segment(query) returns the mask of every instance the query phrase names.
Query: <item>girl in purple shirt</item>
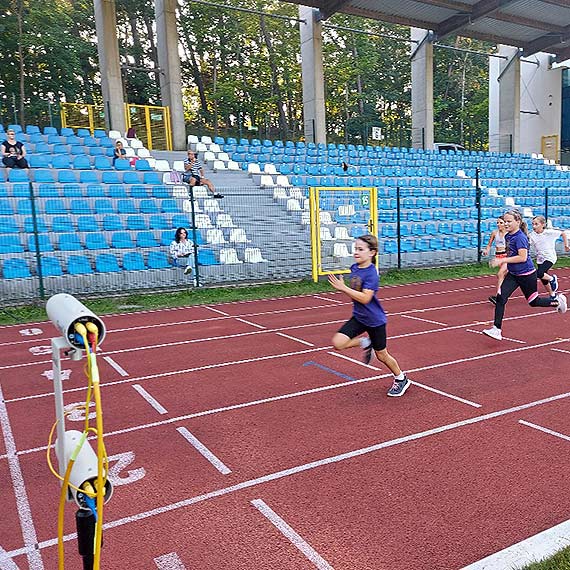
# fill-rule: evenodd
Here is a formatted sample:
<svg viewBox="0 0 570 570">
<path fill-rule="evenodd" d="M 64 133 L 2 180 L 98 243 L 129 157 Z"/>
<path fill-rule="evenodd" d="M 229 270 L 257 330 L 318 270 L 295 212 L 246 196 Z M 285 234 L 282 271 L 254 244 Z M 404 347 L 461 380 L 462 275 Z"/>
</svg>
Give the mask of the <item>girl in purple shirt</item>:
<svg viewBox="0 0 570 570">
<path fill-rule="evenodd" d="M 490 262 L 490 266 L 497 267 L 506 265 L 508 272 L 497 296 L 496 301 L 493 327 L 482 332 L 484 334 L 498 340 L 502 340 L 502 321 L 504 316 L 505 306 L 509 298 L 516 289 L 520 287 L 529 305 L 533 307 L 555 307 L 561 314 L 567 311 L 567 301 L 564 295 L 558 294 L 555 299 L 538 296 L 537 287 L 537 276 L 535 267 L 529 255 L 529 243 L 527 226 L 518 210 L 509 210 L 503 216 L 507 233 L 507 257 L 496 258 Z"/>
<path fill-rule="evenodd" d="M 400 368 L 396 360 L 388 352 L 386 348 L 386 315 L 376 295 L 379 285 L 379 277 L 375 264 L 378 247 L 378 239 L 372 235 L 365 235 L 356 239 L 355 245 L 354 256 L 356 263 L 351 266 L 350 285 L 345 285 L 343 277 L 332 274 L 328 276 L 329 281 L 333 288 L 344 293 L 353 300 L 353 312 L 352 316 L 333 337 L 332 342 L 335 349 L 340 350 L 360 346 L 364 349 L 364 361 L 367 365 L 371 359 L 373 350 L 379 360 L 387 366 L 394 376 L 394 382 L 387 395 L 393 397 L 402 396 L 412 383 Z M 368 332 L 368 337 L 356 338 L 364 332 Z"/>
</svg>

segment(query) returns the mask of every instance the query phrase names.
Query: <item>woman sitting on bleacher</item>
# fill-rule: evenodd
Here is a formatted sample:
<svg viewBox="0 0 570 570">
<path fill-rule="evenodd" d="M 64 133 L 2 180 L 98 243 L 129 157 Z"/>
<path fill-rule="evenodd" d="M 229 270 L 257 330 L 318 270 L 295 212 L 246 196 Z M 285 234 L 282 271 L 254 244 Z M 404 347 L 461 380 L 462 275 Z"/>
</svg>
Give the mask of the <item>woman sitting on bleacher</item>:
<svg viewBox="0 0 570 570">
<path fill-rule="evenodd" d="M 192 263 L 190 258 L 194 253 L 194 249 L 193 242 L 188 239 L 188 234 L 186 229 L 180 226 L 176 231 L 174 240 L 171 242 L 169 250 L 173 265 L 180 267 L 185 266 L 184 273 L 188 274 L 192 272 Z"/>
<path fill-rule="evenodd" d="M 7 167 L 8 174 L 12 168 L 16 168 L 25 169 L 29 168 L 27 161 L 25 158 L 26 154 L 26 150 L 22 142 L 16 140 L 15 136 L 15 132 L 12 128 L 7 131 L 7 139 L 1 144 L 2 160 L 3 164 Z"/>
</svg>

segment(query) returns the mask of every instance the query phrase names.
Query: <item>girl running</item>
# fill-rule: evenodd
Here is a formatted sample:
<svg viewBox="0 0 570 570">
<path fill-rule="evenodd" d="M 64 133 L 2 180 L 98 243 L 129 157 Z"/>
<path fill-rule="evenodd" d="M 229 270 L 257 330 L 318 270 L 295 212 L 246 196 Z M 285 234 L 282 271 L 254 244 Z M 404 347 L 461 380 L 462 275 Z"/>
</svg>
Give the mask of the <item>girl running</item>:
<svg viewBox="0 0 570 570">
<path fill-rule="evenodd" d="M 557 261 L 556 242 L 560 236 L 562 236 L 565 252 L 570 251 L 568 240 L 565 232 L 560 230 L 546 228 L 546 219 L 542 216 L 535 216 L 532 221 L 533 232 L 530 233 L 529 238 L 530 245 L 536 250 L 537 274 L 537 278 L 540 279 L 552 299 L 555 299 L 555 294 L 558 289 L 558 284 L 557 275 L 547 273 Z"/>
<path fill-rule="evenodd" d="M 497 220 L 497 229 L 493 230 L 486 248 L 482 251 L 483 255 L 488 256 L 490 252 L 493 241 L 495 245 L 495 257 L 502 258 L 507 257 L 507 250 L 506 239 L 507 233 L 503 216 L 499 216 Z M 507 272 L 506 266 L 501 266 L 498 273 L 497 294 L 498 294 Z M 496 305 L 496 295 L 489 297 L 489 301 Z"/>
<path fill-rule="evenodd" d="M 496 258 L 490 262 L 491 266 L 498 267 L 506 265 L 508 272 L 497 296 L 495 310 L 493 327 L 482 332 L 484 334 L 497 340 L 502 340 L 502 323 L 506 304 L 509 298 L 516 289 L 520 288 L 530 306 L 535 307 L 555 307 L 561 313 L 565 313 L 567 309 L 567 301 L 565 296 L 559 293 L 555 299 L 537 296 L 537 275 L 532 261 L 529 256 L 529 240 L 527 236 L 527 226 L 518 210 L 510 210 L 504 214 L 504 220 L 508 235 L 508 253 L 506 258 Z"/>
<path fill-rule="evenodd" d="M 372 235 L 364 235 L 356 239 L 355 245 L 354 256 L 356 263 L 351 266 L 350 281 L 350 286 L 346 285 L 342 276 L 329 275 L 328 279 L 333 288 L 344 293 L 353 300 L 353 311 L 352 318 L 342 326 L 340 330 L 333 336 L 332 342 L 335 349 L 342 350 L 352 347 L 361 346 L 364 351 L 364 361 L 367 365 L 371 360 L 373 349 L 379 360 L 387 366 L 394 376 L 394 382 L 387 395 L 393 397 L 402 396 L 412 383 L 400 368 L 397 362 L 388 352 L 386 348 L 386 327 L 387 317 L 376 295 L 379 285 L 379 277 L 375 264 L 378 247 L 378 239 Z M 356 338 L 364 332 L 368 332 L 368 336 L 360 339 Z"/>
</svg>

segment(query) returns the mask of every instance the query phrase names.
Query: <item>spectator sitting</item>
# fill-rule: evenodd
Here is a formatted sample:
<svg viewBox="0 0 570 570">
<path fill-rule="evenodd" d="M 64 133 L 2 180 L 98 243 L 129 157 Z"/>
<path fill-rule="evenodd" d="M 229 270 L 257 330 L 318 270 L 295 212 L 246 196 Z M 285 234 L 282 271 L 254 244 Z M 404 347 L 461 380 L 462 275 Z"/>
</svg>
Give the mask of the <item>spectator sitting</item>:
<svg viewBox="0 0 570 570">
<path fill-rule="evenodd" d="M 183 175 L 183 181 L 187 183 L 191 186 L 205 185 L 212 194 L 214 198 L 220 199 L 224 197 L 221 193 L 216 193 L 215 188 L 212 182 L 204 177 L 203 165 L 197 158 L 196 154 L 192 150 L 188 150 L 188 157 L 184 162 L 185 173 Z"/>
<path fill-rule="evenodd" d="M 7 131 L 7 139 L 1 144 L 2 160 L 3 164 L 6 166 L 8 174 L 12 168 L 28 169 L 29 168 L 27 160 L 25 158 L 26 154 L 26 150 L 22 142 L 16 140 L 14 130 L 11 129 Z"/>
<path fill-rule="evenodd" d="M 188 239 L 188 234 L 186 229 L 180 226 L 176 231 L 174 240 L 170 244 L 169 252 L 174 266 L 181 267 L 185 266 L 184 274 L 188 274 L 192 272 L 192 265 L 189 257 L 194 254 L 194 249 L 193 242 Z"/>
<path fill-rule="evenodd" d="M 113 157 L 113 166 L 115 166 L 115 163 L 117 159 L 126 157 L 126 149 L 125 149 L 122 141 L 121 140 L 117 140 L 115 144 L 115 147 Z"/>
</svg>

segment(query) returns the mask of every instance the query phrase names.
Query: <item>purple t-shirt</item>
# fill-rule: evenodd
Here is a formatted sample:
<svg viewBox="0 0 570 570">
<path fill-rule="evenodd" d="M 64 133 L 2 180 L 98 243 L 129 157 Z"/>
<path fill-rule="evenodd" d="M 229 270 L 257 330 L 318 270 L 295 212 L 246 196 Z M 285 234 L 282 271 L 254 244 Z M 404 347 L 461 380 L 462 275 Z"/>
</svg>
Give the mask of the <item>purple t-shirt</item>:
<svg viewBox="0 0 570 570">
<path fill-rule="evenodd" d="M 507 263 L 508 272 L 514 275 L 522 275 L 530 273 L 535 270 L 529 251 L 529 241 L 527 235 L 520 229 L 513 234 L 506 233 L 508 257 L 518 256 L 518 249 L 526 249 L 529 253 L 525 262 L 515 263 Z"/>
<path fill-rule="evenodd" d="M 369 303 L 365 304 L 353 300 L 353 317 L 366 326 L 373 327 L 380 326 L 386 324 L 387 320 L 386 314 L 375 294 L 379 288 L 379 276 L 376 268 L 373 264 L 365 268 L 359 268 L 358 264 L 353 264 L 351 267 L 350 281 L 349 286 L 355 290 L 361 292 L 365 289 L 374 291 L 374 295 Z"/>
</svg>

